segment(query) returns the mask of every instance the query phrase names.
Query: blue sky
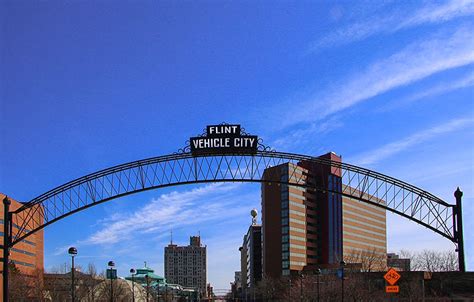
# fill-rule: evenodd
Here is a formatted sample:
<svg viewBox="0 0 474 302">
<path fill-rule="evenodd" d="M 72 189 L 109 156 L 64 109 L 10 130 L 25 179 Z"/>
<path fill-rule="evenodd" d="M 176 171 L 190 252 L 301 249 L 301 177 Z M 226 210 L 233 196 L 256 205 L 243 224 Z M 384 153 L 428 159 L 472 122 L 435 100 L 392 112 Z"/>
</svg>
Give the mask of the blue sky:
<svg viewBox="0 0 474 302">
<path fill-rule="evenodd" d="M 190 137 L 201 133 L 205 125 L 223 122 L 238 123 L 279 151 L 318 155 L 331 151 L 342 155 L 344 161 L 379 171 L 414 184 L 453 204 L 453 191 L 460 186 L 464 192 L 464 212 L 465 230 L 473 229 L 474 203 L 474 67 L 473 1 L 386 1 L 242 2 L 100 1 L 2 1 L 0 5 L 1 33 L 0 90 L 0 191 L 20 201 L 27 201 L 48 190 L 70 180 L 112 165 L 175 152 Z M 133 195 L 97 206 L 67 218 L 45 229 L 45 264 L 47 269 L 68 261 L 67 246 L 76 245 L 79 251 L 77 262 L 85 266 L 92 261 L 100 270 L 112 258 L 123 275 L 147 261 L 159 274 L 163 274 L 163 248 L 169 241 L 172 228 L 175 243 L 186 244 L 189 236 L 200 233 L 209 253 L 208 278 L 218 288 L 228 288 L 239 265 L 238 247 L 250 221 L 249 209 L 260 206 L 260 191 L 258 185 L 238 184 L 178 187 Z M 390 251 L 431 249 L 454 250 L 450 242 L 402 218 L 388 215 L 388 247 Z M 468 269 L 474 269 L 474 239 L 466 230 Z"/>
</svg>

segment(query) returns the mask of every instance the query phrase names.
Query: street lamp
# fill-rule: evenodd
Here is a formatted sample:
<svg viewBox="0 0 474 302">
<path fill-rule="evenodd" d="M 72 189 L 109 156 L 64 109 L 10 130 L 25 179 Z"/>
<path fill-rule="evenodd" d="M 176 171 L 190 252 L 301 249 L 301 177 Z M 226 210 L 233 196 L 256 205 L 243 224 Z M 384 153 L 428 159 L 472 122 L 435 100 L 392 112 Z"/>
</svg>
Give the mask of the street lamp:
<svg viewBox="0 0 474 302">
<path fill-rule="evenodd" d="M 77 249 L 74 247 L 70 247 L 68 250 L 68 252 L 71 256 L 72 261 L 71 274 L 71 294 L 72 302 L 75 302 L 75 278 L 74 271 L 75 273 L 74 258 L 76 254 L 77 256 Z"/>
<path fill-rule="evenodd" d="M 108 265 L 110 268 L 110 285 L 111 283 L 110 292 L 110 301 L 113 302 L 113 272 L 113 268 L 115 265 L 116 264 L 112 261 L 110 261 L 109 260 Z"/>
<path fill-rule="evenodd" d="M 135 269 L 131 268 L 133 269 L 130 269 L 130 271 L 132 279 L 132 302 L 135 302 L 134 291 L 134 277 L 136 272 Z"/>
<path fill-rule="evenodd" d="M 300 272 L 300 301 L 302 302 L 303 300 L 303 279 L 305 278 L 305 274 L 304 276 L 303 272 Z"/>
<path fill-rule="evenodd" d="M 291 289 L 292 285 L 291 276 L 289 276 L 289 288 L 288 301 L 291 302 Z"/>
<path fill-rule="evenodd" d="M 340 263 L 341 271 L 341 288 L 342 300 L 340 301 L 344 302 L 344 277 L 345 279 L 344 272 L 344 268 L 346 264 L 345 261 L 342 260 Z"/>
<path fill-rule="evenodd" d="M 320 281 L 321 269 L 318 268 L 316 271 L 317 279 L 317 302 L 320 302 Z"/>
<path fill-rule="evenodd" d="M 146 274 L 144 278 L 145 278 L 147 287 L 146 288 L 146 301 L 148 302 L 149 300 L 149 276 Z"/>
</svg>

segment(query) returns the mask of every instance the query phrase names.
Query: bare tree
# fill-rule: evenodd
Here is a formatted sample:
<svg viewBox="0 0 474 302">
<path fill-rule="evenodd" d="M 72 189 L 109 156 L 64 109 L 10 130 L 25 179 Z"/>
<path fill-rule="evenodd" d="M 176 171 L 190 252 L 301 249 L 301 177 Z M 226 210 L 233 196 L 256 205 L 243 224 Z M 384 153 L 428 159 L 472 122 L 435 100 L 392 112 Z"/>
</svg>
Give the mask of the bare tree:
<svg viewBox="0 0 474 302">
<path fill-rule="evenodd" d="M 43 271 L 38 269 L 27 273 L 22 272 L 17 268 L 15 264 L 11 262 L 9 265 L 9 296 L 12 301 L 22 301 L 26 300 L 31 301 L 45 301 L 45 294 L 43 284 Z"/>
<path fill-rule="evenodd" d="M 411 264 L 412 270 L 433 272 L 450 271 L 458 271 L 458 260 L 455 253 L 451 251 L 441 251 L 427 250 L 423 250 L 422 252 L 411 254 Z"/>
<path fill-rule="evenodd" d="M 382 271 L 386 269 L 387 265 L 387 261 L 386 254 L 382 254 L 374 248 L 368 250 L 352 250 L 346 255 L 344 255 L 344 261 L 349 264 L 360 264 L 360 271 L 365 272 Z"/>
</svg>

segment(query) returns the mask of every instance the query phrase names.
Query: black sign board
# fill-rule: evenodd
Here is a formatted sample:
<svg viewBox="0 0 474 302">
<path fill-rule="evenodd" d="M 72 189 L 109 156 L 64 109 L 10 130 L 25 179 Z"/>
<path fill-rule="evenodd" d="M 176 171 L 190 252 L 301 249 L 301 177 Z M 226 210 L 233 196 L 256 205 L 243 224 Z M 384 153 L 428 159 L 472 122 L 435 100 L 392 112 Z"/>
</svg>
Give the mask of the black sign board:
<svg viewBox="0 0 474 302">
<path fill-rule="evenodd" d="M 206 135 L 201 137 L 194 137 L 190 138 L 191 153 L 194 155 L 210 154 L 237 153 L 253 154 L 257 153 L 258 137 L 253 135 L 242 134 L 240 125 L 232 125 L 224 124 L 222 125 L 211 125 L 206 127 Z"/>
<path fill-rule="evenodd" d="M 107 269 L 106 272 L 106 278 L 109 279 L 117 279 L 117 270 L 115 269 Z"/>
</svg>

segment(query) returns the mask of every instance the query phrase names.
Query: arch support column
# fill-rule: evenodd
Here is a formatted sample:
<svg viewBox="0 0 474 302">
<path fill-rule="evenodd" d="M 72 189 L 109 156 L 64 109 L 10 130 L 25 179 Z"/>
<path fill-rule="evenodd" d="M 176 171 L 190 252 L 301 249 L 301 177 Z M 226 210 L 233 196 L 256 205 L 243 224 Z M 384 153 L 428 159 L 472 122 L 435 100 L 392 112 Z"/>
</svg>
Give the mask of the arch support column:
<svg viewBox="0 0 474 302">
<path fill-rule="evenodd" d="M 3 251 L 3 256 L 2 260 L 3 264 L 3 273 L 2 271 L 3 279 L 3 302 L 9 302 L 8 292 L 9 294 L 9 251 L 11 240 L 10 232 L 11 230 L 11 214 L 9 210 L 11 202 L 6 195 L 3 200 L 4 208 L 3 222 L 4 224 L 3 232 L 4 232 L 2 249 Z"/>
<path fill-rule="evenodd" d="M 464 245 L 463 238 L 463 234 L 462 211 L 462 199 L 463 193 L 458 187 L 454 194 L 456 201 L 455 209 L 456 221 L 456 225 L 455 238 L 457 245 L 458 259 L 459 271 L 464 272 L 466 271 L 465 264 Z"/>
</svg>

